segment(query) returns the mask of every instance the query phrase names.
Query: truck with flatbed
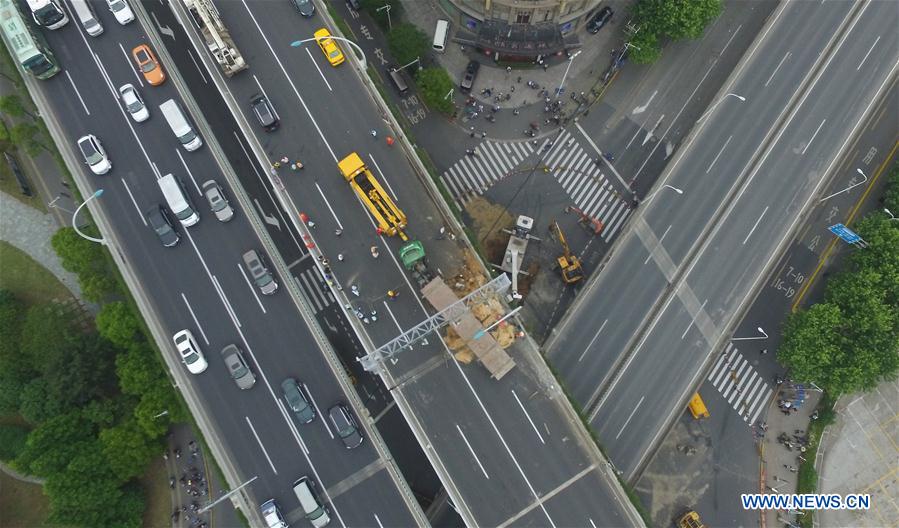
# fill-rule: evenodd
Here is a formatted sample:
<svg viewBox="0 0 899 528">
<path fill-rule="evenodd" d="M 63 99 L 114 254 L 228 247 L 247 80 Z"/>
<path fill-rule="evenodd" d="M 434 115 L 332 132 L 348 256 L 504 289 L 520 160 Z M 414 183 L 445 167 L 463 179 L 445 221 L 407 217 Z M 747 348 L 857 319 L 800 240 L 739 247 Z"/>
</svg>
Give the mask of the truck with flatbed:
<svg viewBox="0 0 899 528">
<path fill-rule="evenodd" d="M 356 152 L 352 152 L 338 163 L 340 172 L 372 215 L 377 223 L 379 232 L 391 236 L 399 236 L 404 242 L 409 238 L 403 232 L 407 224 L 407 219 L 404 213 L 399 209 Z"/>
</svg>

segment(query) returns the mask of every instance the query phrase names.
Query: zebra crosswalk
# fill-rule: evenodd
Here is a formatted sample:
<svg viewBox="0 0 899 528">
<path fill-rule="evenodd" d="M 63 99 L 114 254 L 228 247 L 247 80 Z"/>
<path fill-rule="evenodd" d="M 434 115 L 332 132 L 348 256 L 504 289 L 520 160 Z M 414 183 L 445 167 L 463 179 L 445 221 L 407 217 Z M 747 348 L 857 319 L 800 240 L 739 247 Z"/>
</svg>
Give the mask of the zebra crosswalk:
<svg viewBox="0 0 899 528">
<path fill-rule="evenodd" d="M 594 155 L 584 150 L 567 129 L 554 141 L 544 159 L 543 163 L 563 188 L 578 208 L 588 215 L 601 221 L 604 227 L 600 235 L 602 239 L 610 242 L 632 210 L 603 172 L 601 167 L 594 162 Z M 541 150 L 549 144 L 548 140 L 541 146 Z"/>
<path fill-rule="evenodd" d="M 510 175 L 516 167 L 534 151 L 534 146 L 528 142 L 496 142 L 488 140 L 483 142 L 476 148 L 477 156 L 465 156 L 458 161 L 443 174 L 441 178 L 446 188 L 450 191 L 457 206 L 461 209 L 461 204 L 467 203 L 476 195 L 481 195 L 492 185 Z"/>
<path fill-rule="evenodd" d="M 733 343 L 729 343 L 715 364 L 708 377 L 708 381 L 712 383 L 727 401 L 742 417 L 744 421 L 751 424 L 755 423 L 775 391 L 751 366 L 748 360 L 734 347 Z"/>
<path fill-rule="evenodd" d="M 475 150 L 477 155 L 465 156 L 443 173 L 441 180 L 452 196 L 456 206 L 460 208 L 477 195 L 481 195 L 493 185 L 512 174 L 534 152 L 546 152 L 542 165 L 551 176 L 558 181 L 576 206 L 586 214 L 601 221 L 605 227 L 599 236 L 609 242 L 623 224 L 631 209 L 593 159 L 592 155 L 583 149 L 566 129 L 550 147 L 548 138 L 537 148 L 532 141 L 506 142 L 484 141 Z"/>
<path fill-rule="evenodd" d="M 316 313 L 320 312 L 337 301 L 324 280 L 319 274 L 316 268 L 313 266 L 305 269 L 297 275 L 293 277 L 307 301 L 307 306 L 314 307 Z"/>
</svg>

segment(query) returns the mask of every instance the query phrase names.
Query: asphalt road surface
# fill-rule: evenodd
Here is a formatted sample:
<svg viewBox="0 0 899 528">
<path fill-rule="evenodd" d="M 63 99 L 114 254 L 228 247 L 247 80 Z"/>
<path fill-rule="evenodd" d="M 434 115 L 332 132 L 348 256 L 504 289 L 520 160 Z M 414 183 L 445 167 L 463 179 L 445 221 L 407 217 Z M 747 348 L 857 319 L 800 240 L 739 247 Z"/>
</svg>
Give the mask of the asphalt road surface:
<svg viewBox="0 0 899 528">
<path fill-rule="evenodd" d="M 304 213 L 316 223 L 311 233 L 317 245 L 328 258 L 344 292 L 331 291 L 342 307 L 345 301 L 367 313 L 376 309 L 379 320 L 363 327 L 373 344 L 385 343 L 399 331 L 418 323 L 427 313 L 392 254 L 399 242 L 378 237 L 368 215 L 336 170 L 336 161 L 357 150 L 410 219 L 409 236 L 423 239 L 436 267 L 447 270 L 459 262 L 439 259 L 441 252 L 459 256 L 452 241 L 431 239 L 442 224 L 437 210 L 427 199 L 399 149 L 380 140 L 389 131 L 348 63 L 333 69 L 314 45 L 292 49 L 290 41 L 306 38 L 324 24 L 319 15 L 309 21 L 301 18 L 289 5 L 234 2 L 217 5 L 250 69 L 226 81 L 229 94 L 242 105 L 256 92 L 266 93 L 281 117 L 281 128 L 275 133 L 254 135 L 262 156 L 272 162 L 283 156 L 301 160 L 306 168 L 297 174 L 282 170 L 282 179 L 296 207 L 292 214 Z M 389 388 L 433 464 L 438 467 L 455 507 L 470 524 L 495 525 L 510 522 L 538 525 L 629 524 L 618 494 L 612 493 L 617 484 L 600 462 L 574 419 L 560 409 L 564 402 L 554 383 L 521 359 L 518 368 L 497 384 L 479 365 L 462 366 L 452 360 L 442 341 L 433 338 L 389 363 Z M 147 4 L 164 26 L 163 4 Z M 369 255 L 370 245 L 379 245 L 382 255 L 377 261 Z M 386 291 L 400 291 L 399 300 L 387 303 Z M 345 297 L 352 285 L 358 286 L 361 295 Z M 204 86 L 190 86 L 198 99 Z M 381 133 L 376 140 L 369 134 L 372 127 Z M 330 321 L 336 328 L 347 323 Z"/>
<path fill-rule="evenodd" d="M 788 3 L 749 53 L 747 59 L 702 119 L 702 123 L 658 184 L 656 193 L 646 197 L 628 235 L 622 239 L 605 269 L 573 308 L 547 352 L 577 400 L 583 403 L 611 458 L 628 479 L 634 477 L 669 424 L 677 416 L 712 354 L 726 341 L 727 331 L 781 244 L 864 115 L 896 67 L 895 5 L 889 2 L 862 3 Z"/>
<path fill-rule="evenodd" d="M 121 28 L 106 7 L 98 4 L 95 9 L 107 30 L 97 38 L 87 37 L 76 21 L 46 35 L 66 71 L 40 85 L 57 121 L 71 141 L 89 132 L 99 136 L 113 163 L 112 172 L 98 177 L 83 169 L 92 185 L 105 191 L 97 201 L 114 227 L 119 250 L 151 296 L 157 316 L 171 335 L 183 328 L 191 329 L 210 363 L 207 371 L 190 379 L 215 425 L 217 437 L 209 441 L 223 441 L 243 480 L 258 476 L 249 489 L 258 503 L 275 497 L 289 521 L 297 522 L 303 515 L 290 484 L 304 474 L 316 479 L 338 522 L 347 525 L 415 525 L 415 520 L 384 468 L 385 463 L 369 443 L 348 451 L 320 415 L 310 425 L 300 425 L 285 409 L 279 383 L 290 375 L 305 382 L 320 412 L 345 398 L 306 326 L 298 323 L 298 310 L 283 290 L 267 298 L 249 282 L 240 262 L 242 252 L 262 246 L 247 221 L 247 213 L 232 199 L 237 215 L 230 223 L 217 223 L 197 187 L 209 178 L 217 178 L 232 198 L 207 145 L 192 153 L 181 148 L 157 108 L 164 99 L 179 98 L 170 78 L 162 87 L 149 87 L 134 69 L 130 55 L 131 48 L 147 41 L 138 23 Z M 179 228 L 183 240 L 174 248 L 164 248 L 143 220 L 142 211 L 164 200 L 155 179 L 170 172 L 181 178 L 200 213 L 201 223 L 188 229 Z M 258 377 L 255 388 L 242 392 L 230 379 L 218 352 L 228 343 L 240 344 Z M 133 123 L 118 104 L 117 87 L 127 82 L 138 86 L 152 117 L 144 123 Z M 274 205 L 259 194 L 262 207 L 274 209 Z M 170 345 L 162 353 L 175 354 Z"/>
</svg>

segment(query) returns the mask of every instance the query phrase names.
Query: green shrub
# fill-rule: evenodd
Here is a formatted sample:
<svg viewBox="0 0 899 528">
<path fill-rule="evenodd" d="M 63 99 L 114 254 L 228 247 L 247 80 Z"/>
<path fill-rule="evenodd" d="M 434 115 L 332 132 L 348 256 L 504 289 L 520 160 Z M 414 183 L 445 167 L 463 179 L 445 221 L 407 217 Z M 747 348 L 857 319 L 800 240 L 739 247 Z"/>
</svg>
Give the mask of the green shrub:
<svg viewBox="0 0 899 528">
<path fill-rule="evenodd" d="M 398 64 L 398 66 L 403 66 L 415 60 L 416 58 L 423 57 L 429 48 L 430 42 L 426 34 L 413 24 L 405 23 L 395 24 L 393 28 L 387 35 L 388 46 L 391 54 Z"/>
<path fill-rule="evenodd" d="M 428 106 L 446 115 L 452 115 L 455 107 L 452 98 L 448 96 L 454 85 L 452 80 L 446 71 L 441 68 L 426 68 L 419 72 L 416 82 L 423 99 Z"/>
<path fill-rule="evenodd" d="M 7 462 L 14 460 L 22 451 L 25 447 L 26 440 L 28 435 L 28 429 L 21 426 L 9 424 L 0 424 L 0 460 Z"/>
</svg>

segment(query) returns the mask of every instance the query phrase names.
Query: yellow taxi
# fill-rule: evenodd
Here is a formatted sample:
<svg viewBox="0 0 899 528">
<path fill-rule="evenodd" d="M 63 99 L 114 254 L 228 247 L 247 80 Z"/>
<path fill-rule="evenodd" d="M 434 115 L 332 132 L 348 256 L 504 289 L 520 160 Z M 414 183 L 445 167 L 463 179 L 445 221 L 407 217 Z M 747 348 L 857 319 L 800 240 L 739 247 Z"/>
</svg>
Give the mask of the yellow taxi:
<svg viewBox="0 0 899 528">
<path fill-rule="evenodd" d="M 331 65 L 335 67 L 341 64 L 345 61 L 345 57 L 337 43 L 332 39 L 329 31 L 325 28 L 321 28 L 313 34 L 317 38 L 316 42 L 323 52 Z"/>
<path fill-rule="evenodd" d="M 140 70 L 143 74 L 146 81 L 153 86 L 161 85 L 165 81 L 166 76 L 158 60 L 148 45 L 142 44 L 132 49 L 132 55 Z"/>
</svg>

